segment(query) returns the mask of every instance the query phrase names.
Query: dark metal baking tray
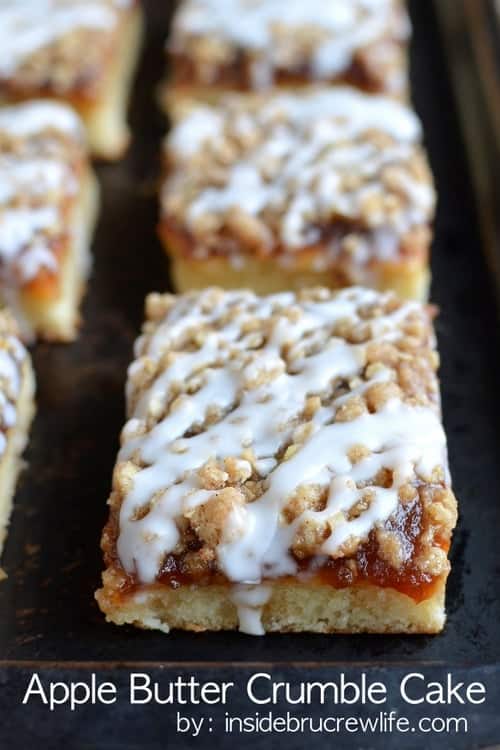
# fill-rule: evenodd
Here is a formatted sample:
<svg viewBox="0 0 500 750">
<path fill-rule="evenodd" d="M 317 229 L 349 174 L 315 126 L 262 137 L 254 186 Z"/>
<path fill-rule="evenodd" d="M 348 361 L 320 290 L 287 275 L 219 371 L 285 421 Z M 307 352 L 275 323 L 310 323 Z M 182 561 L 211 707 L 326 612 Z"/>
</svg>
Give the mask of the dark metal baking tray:
<svg viewBox="0 0 500 750">
<path fill-rule="evenodd" d="M 31 747 L 35 739 L 43 739 L 47 748 L 59 748 L 63 739 L 69 747 L 181 748 L 190 746 L 186 739 L 172 737 L 168 710 L 138 712 L 123 704 L 117 710 L 46 716 L 44 709 L 19 705 L 29 675 L 37 668 L 53 678 L 99 672 L 123 681 L 130 668 L 141 663 L 152 675 L 186 671 L 209 675 L 243 674 L 259 663 L 291 679 L 301 663 L 301 675 L 330 678 L 341 670 L 380 670 L 390 682 L 412 667 L 438 677 L 449 671 L 487 681 L 490 690 L 489 705 L 472 716 L 468 737 L 446 738 L 446 748 L 482 747 L 500 741 L 500 600 L 498 596 L 500 530 L 500 354 L 494 277 L 485 261 L 477 212 L 477 193 L 472 182 L 434 4 L 429 0 L 414 0 L 411 7 L 414 24 L 412 67 L 414 101 L 425 125 L 426 140 L 440 196 L 433 256 L 433 300 L 441 310 L 437 325 L 441 357 L 443 410 L 455 487 L 460 503 L 460 519 L 452 547 L 452 569 L 448 590 L 448 622 L 444 634 L 435 637 L 274 635 L 259 639 L 237 634 L 160 634 L 106 625 L 93 600 L 102 566 L 99 542 L 119 433 L 124 417 L 123 390 L 126 368 L 141 321 L 145 293 L 167 289 L 168 268 L 155 233 L 157 214 L 156 186 L 159 144 L 166 125 L 154 102 L 155 88 L 163 72 L 163 46 L 168 24 L 167 4 L 148 0 L 148 38 L 132 102 L 133 146 L 123 163 L 98 167 L 104 201 L 95 244 L 95 266 L 84 307 L 85 322 L 78 342 L 70 346 L 37 345 L 33 352 L 38 379 L 38 412 L 26 458 L 29 465 L 21 477 L 3 562 L 9 578 L 0 585 L 0 747 Z M 335 747 L 442 747 L 443 738 L 420 740 L 390 735 L 355 744 L 338 738 Z M 242 747 L 268 747 L 253 736 L 237 740 Z M 307 742 L 314 748 L 323 747 L 326 740 L 313 735 Z M 302 748 L 304 739 L 289 737 L 288 748 Z M 463 65 L 473 65 L 463 45 Z M 486 115 L 477 104 L 477 123 Z M 459 16 L 461 3 L 451 3 Z"/>
</svg>

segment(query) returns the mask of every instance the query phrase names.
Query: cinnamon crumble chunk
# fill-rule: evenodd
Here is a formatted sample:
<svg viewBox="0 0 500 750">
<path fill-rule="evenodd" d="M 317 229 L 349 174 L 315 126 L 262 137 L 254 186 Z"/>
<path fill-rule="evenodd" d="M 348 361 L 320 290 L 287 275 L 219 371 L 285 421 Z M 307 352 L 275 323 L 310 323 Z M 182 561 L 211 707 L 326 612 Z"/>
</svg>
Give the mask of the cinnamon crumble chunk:
<svg viewBox="0 0 500 750">
<path fill-rule="evenodd" d="M 402 297 L 426 299 L 428 284 L 428 256 L 436 196 L 421 140 L 421 126 L 415 114 L 405 106 L 382 96 L 371 96 L 345 88 L 317 88 L 308 93 L 259 96 L 230 95 L 214 107 L 199 105 L 183 109 L 164 144 L 165 176 L 161 196 L 160 234 L 173 261 L 173 276 L 179 291 L 203 287 L 215 281 L 226 288 L 248 286 L 263 294 L 321 283 L 334 288 L 356 284 L 397 291 Z"/>
<path fill-rule="evenodd" d="M 214 288 L 177 297 L 152 295 L 148 298 L 146 324 L 136 346 L 127 386 L 128 421 L 123 430 L 110 501 L 110 518 L 101 540 L 107 566 L 97 598 L 109 621 L 161 628 L 226 629 L 255 625 L 254 630 L 312 630 L 324 632 L 436 632 L 444 626 L 444 588 L 449 568 L 447 553 L 456 519 L 456 502 L 450 487 L 444 432 L 441 423 L 431 310 L 415 302 L 401 302 L 394 295 L 356 287 L 336 292 L 321 288 L 264 297 L 245 291 L 227 292 Z"/>
<path fill-rule="evenodd" d="M 141 35 L 141 8 L 135 0 L 30 0 L 3 0 L 0 4 L 0 102 L 8 103 L 42 97 L 61 99 L 76 108 L 86 125 L 91 149 L 99 157 L 114 159 L 120 156 L 126 148 L 129 136 L 126 121 L 126 110 L 132 76 L 138 55 Z"/>
<path fill-rule="evenodd" d="M 90 266 L 90 245 L 97 208 L 97 184 L 89 163 L 82 126 L 76 114 L 66 105 L 40 100 L 0 109 L 0 300 L 11 307 L 17 319 L 24 338 L 32 339 L 38 336 L 51 340 L 71 340 L 76 337 L 79 320 L 78 308 Z"/>
<path fill-rule="evenodd" d="M 286 4 L 286 13 L 281 0 L 185 0 L 180 5 L 174 18 L 167 49 L 172 76 L 165 86 L 166 98 L 176 102 L 182 97 L 191 96 L 214 97 L 226 90 L 260 91 L 275 86 L 303 87 L 319 82 L 348 84 L 369 92 L 405 96 L 408 85 L 406 50 L 411 28 L 403 0 L 292 0 Z"/>
</svg>

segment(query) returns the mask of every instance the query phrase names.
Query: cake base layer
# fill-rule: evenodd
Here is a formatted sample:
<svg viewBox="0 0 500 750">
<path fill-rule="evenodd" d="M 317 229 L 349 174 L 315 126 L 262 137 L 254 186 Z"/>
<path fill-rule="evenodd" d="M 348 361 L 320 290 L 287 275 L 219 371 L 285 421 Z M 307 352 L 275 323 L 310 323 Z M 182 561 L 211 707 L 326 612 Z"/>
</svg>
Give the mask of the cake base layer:
<svg viewBox="0 0 500 750">
<path fill-rule="evenodd" d="M 335 289 L 353 284 L 371 287 L 382 291 L 393 290 L 400 298 L 427 302 L 430 284 L 430 273 L 427 267 L 420 264 L 379 263 L 374 267 L 365 270 L 360 268 L 355 279 L 347 279 L 341 267 L 322 270 L 289 268 L 277 264 L 275 260 L 247 258 L 241 266 L 237 266 L 223 258 L 213 258 L 206 260 L 187 259 L 180 256 L 172 257 L 171 273 L 175 288 L 180 292 L 203 289 L 208 286 L 216 285 L 225 289 L 249 288 L 259 294 L 271 294 L 289 290 L 298 290 L 309 287 L 326 286 Z"/>
<path fill-rule="evenodd" d="M 338 589 L 324 583 L 292 582 L 269 584 L 271 594 L 261 613 L 257 612 L 263 632 L 368 633 L 436 633 L 442 630 L 445 620 L 444 598 L 445 594 L 445 576 L 437 581 L 431 597 L 419 602 L 408 596 L 393 589 L 364 584 Z M 160 586 L 142 587 L 134 593 L 118 596 L 106 588 L 107 578 L 104 573 L 105 587 L 96 593 L 96 598 L 108 621 L 118 625 L 129 624 L 145 628 L 160 630 L 167 633 L 172 629 L 199 631 L 237 630 L 242 621 L 232 597 L 232 587 L 221 585 L 196 586 L 186 585 L 176 589 Z"/>
<path fill-rule="evenodd" d="M 121 157 L 129 144 L 130 132 L 127 123 L 127 112 L 133 78 L 137 65 L 142 44 L 144 23 L 142 12 L 137 6 L 126 21 L 118 42 L 115 57 L 106 77 L 99 99 L 90 106 L 79 108 L 87 130 L 90 148 L 94 156 L 107 160 L 115 160 Z"/>
<path fill-rule="evenodd" d="M 70 243 L 60 260 L 59 276 L 55 296 L 47 296 L 34 287 L 30 286 L 22 290 L 17 301 L 8 299 L 19 322 L 25 338 L 33 338 L 36 334 L 48 341 L 72 341 L 76 338 L 80 321 L 79 305 L 85 290 L 86 283 L 91 267 L 91 257 L 90 248 L 99 209 L 99 186 L 93 171 L 89 170 L 83 182 L 80 195 L 75 205 L 69 224 L 71 235 Z"/>
<path fill-rule="evenodd" d="M 23 366 L 21 389 L 16 407 L 17 415 L 16 423 L 8 432 L 5 451 L 0 461 L 0 554 L 1 554 L 13 505 L 13 501 L 17 479 L 23 464 L 21 456 L 26 444 L 30 427 L 35 411 L 34 397 L 35 389 L 35 379 L 33 370 L 29 359 L 26 359 Z"/>
</svg>

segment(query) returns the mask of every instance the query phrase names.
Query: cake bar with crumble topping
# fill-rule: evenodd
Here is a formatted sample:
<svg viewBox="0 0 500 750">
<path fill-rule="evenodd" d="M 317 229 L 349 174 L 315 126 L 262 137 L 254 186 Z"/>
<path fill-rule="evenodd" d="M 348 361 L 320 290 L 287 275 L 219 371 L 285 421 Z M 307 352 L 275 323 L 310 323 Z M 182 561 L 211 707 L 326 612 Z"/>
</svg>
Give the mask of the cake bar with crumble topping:
<svg viewBox="0 0 500 750">
<path fill-rule="evenodd" d="M 126 120 L 129 91 L 138 56 L 142 34 L 142 16 L 139 4 L 133 0 L 21 0 L 4 0 L 0 5 L 0 102 L 7 103 L 42 97 L 58 98 L 72 105 L 78 111 L 86 126 L 91 149 L 96 156 L 111 159 L 121 157 L 128 143 L 129 133 Z"/>
<path fill-rule="evenodd" d="M 164 144 L 165 177 L 161 195 L 160 235 L 172 260 L 172 276 L 179 292 L 214 285 L 230 288 L 250 287 L 261 294 L 318 285 L 336 287 L 356 285 L 395 290 L 402 298 L 426 299 L 429 283 L 428 257 L 436 194 L 421 141 L 421 122 L 409 108 L 386 97 L 369 95 L 347 88 L 319 88 L 302 94 L 230 95 L 214 107 L 203 105 L 179 107 L 175 124 Z"/>
<path fill-rule="evenodd" d="M 11 308 L 16 316 L 24 338 L 30 340 L 39 337 L 49 340 L 70 341 L 77 336 L 79 322 L 79 305 L 91 263 L 90 247 L 98 206 L 98 186 L 88 159 L 84 130 L 78 117 L 71 108 L 61 103 L 38 100 L 0 109 L 0 300 Z"/>
<path fill-rule="evenodd" d="M 97 599 L 108 620 L 147 628 L 203 630 L 237 629 L 256 634 L 272 631 L 435 633 L 445 622 L 445 585 L 449 570 L 447 554 L 456 518 L 456 503 L 450 484 L 436 370 L 438 363 L 430 309 L 415 302 L 402 302 L 394 295 L 358 287 L 334 292 L 324 288 L 260 297 L 249 291 L 224 291 L 214 288 L 181 296 L 151 295 L 147 301 L 147 319 L 129 372 L 127 390 L 128 420 L 123 430 L 110 501 L 110 517 L 102 538 L 106 567 Z"/>
<path fill-rule="evenodd" d="M 225 90 L 262 91 L 275 86 L 301 88 L 314 83 L 348 84 L 373 93 L 384 93 L 398 97 L 406 96 L 408 86 L 407 61 L 407 43 L 410 32 L 410 24 L 404 2 L 397 0 L 289 0 L 284 8 L 282 0 L 183 0 L 174 18 L 167 50 L 171 75 L 164 88 L 165 105 L 178 102 L 180 98 L 193 97 L 214 100 Z"/>
<path fill-rule="evenodd" d="M 17 325 L 9 312 L 1 311 L 0 316 L 0 553 L 1 553 L 6 535 L 6 530 L 11 513 L 17 477 L 22 466 L 21 455 L 27 442 L 28 434 L 35 409 L 34 401 L 35 381 L 30 356 L 18 337 Z"/>
</svg>

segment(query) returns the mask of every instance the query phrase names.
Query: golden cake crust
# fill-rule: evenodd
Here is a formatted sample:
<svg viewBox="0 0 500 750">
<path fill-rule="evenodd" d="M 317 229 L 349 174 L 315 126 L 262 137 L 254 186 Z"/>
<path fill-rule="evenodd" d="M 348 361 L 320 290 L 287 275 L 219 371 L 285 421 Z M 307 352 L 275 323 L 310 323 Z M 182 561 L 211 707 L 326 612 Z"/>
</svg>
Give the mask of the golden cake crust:
<svg viewBox="0 0 500 750">
<path fill-rule="evenodd" d="M 227 293 L 214 289 L 181 297 L 151 296 L 148 301 L 148 321 L 136 347 L 137 359 L 130 368 L 127 392 L 129 420 L 122 434 L 122 449 L 114 472 L 110 518 L 102 539 L 107 567 L 104 589 L 97 595 L 102 608 L 116 622 L 127 610 L 129 621 L 140 602 L 160 600 L 161 593 L 220 587 L 220 596 L 234 602 L 231 584 L 271 585 L 270 602 L 278 590 L 315 588 L 320 600 L 325 591 L 390 589 L 411 613 L 421 602 L 432 599 L 436 606 L 434 623 L 443 621 L 443 590 L 449 567 L 447 552 L 456 518 L 456 502 L 449 484 L 444 433 L 440 425 L 436 354 L 429 310 L 414 303 L 401 303 L 392 295 L 356 289 L 335 293 L 322 289 L 259 298 L 249 292 Z M 193 629 L 211 626 L 193 619 Z M 343 629 L 328 619 L 329 630 Z M 176 602 L 176 594 L 166 593 L 166 600 Z M 244 596 L 258 596 L 253 589 Z M 261 540 L 273 529 L 266 543 Z"/>
</svg>

